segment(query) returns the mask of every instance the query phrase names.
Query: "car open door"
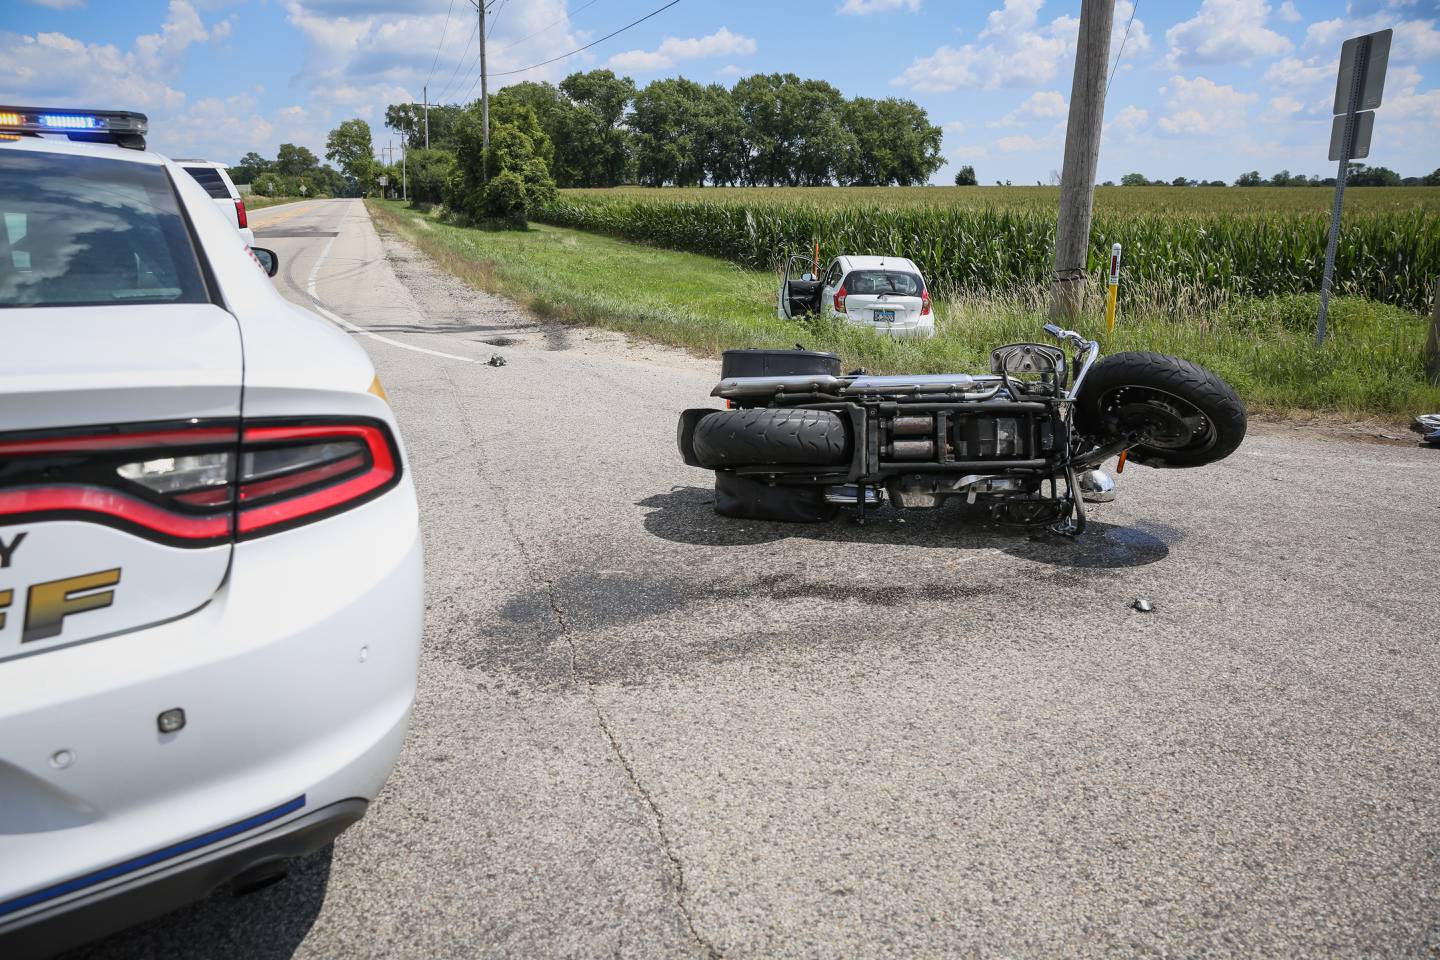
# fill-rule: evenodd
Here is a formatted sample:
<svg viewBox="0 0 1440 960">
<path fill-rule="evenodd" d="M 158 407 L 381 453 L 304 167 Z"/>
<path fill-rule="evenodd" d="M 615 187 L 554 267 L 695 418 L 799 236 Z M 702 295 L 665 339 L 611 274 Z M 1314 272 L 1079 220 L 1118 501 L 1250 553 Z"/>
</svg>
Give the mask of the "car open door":
<svg viewBox="0 0 1440 960">
<path fill-rule="evenodd" d="M 812 312 L 817 308 L 815 295 L 820 283 L 815 273 L 816 265 L 814 260 L 804 255 L 791 255 L 787 259 L 782 273 L 778 295 L 778 316 L 782 319 L 791 319 L 802 314 Z"/>
</svg>

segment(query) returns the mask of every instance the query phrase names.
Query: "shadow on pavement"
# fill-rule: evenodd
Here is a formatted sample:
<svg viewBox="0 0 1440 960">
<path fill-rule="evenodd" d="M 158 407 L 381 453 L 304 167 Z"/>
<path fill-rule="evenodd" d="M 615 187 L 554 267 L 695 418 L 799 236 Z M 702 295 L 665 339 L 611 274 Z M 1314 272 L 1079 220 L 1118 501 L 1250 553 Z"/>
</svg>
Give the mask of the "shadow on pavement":
<svg viewBox="0 0 1440 960">
<path fill-rule="evenodd" d="M 682 487 L 638 501 L 638 506 L 652 508 L 643 521 L 648 533 L 676 543 L 716 547 L 752 545 L 790 539 L 834 543 L 903 545 L 932 549 L 994 549 L 1021 558 L 1062 567 L 1108 569 L 1142 566 L 1167 558 L 1171 545 L 1184 537 L 1178 530 L 1151 522 L 1127 528 L 1092 519 L 1086 534 L 1074 539 L 1007 528 L 966 516 L 958 503 L 930 511 L 902 511 L 888 506 L 871 512 L 864 526 L 855 523 L 853 510 L 846 510 L 833 521 L 815 524 L 795 524 L 731 519 L 715 514 L 713 489 Z"/>
<path fill-rule="evenodd" d="M 201 901 L 63 954 L 60 960 L 148 960 L 152 958 L 185 958 L 189 960 L 284 960 L 293 956 L 315 922 L 325 901 L 333 854 L 333 844 L 293 862 L 288 876 L 281 882 L 241 897 L 234 896 L 227 885 Z"/>
</svg>

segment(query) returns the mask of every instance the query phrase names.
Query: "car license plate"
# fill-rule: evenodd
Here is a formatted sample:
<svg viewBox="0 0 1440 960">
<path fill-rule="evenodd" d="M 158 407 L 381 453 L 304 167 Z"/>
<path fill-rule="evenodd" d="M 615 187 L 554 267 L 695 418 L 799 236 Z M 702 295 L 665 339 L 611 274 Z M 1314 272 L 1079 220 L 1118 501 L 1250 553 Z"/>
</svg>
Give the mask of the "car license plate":
<svg viewBox="0 0 1440 960">
<path fill-rule="evenodd" d="M 880 310 L 878 309 L 873 311 L 873 321 L 878 323 L 882 322 L 891 323 L 895 321 L 895 310 Z"/>
</svg>

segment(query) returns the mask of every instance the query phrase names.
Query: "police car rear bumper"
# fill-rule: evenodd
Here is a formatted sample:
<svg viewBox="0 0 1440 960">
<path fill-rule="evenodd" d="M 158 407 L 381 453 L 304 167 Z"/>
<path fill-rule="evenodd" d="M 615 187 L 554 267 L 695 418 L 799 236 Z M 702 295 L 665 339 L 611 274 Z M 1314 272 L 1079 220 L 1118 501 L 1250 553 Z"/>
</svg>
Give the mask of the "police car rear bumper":
<svg viewBox="0 0 1440 960">
<path fill-rule="evenodd" d="M 200 845 L 199 853 L 130 880 L 112 884 L 92 893 L 67 899 L 48 909 L 29 913 L 7 925 L 0 921 L 0 954 L 11 960 L 46 957 L 167 912 L 204 897 L 236 877 L 274 875 L 284 871 L 286 861 L 321 849 L 364 815 L 368 802 L 360 798 L 343 800 L 271 828 L 253 829 Z M 148 855 L 170 859 L 170 847 Z"/>
</svg>

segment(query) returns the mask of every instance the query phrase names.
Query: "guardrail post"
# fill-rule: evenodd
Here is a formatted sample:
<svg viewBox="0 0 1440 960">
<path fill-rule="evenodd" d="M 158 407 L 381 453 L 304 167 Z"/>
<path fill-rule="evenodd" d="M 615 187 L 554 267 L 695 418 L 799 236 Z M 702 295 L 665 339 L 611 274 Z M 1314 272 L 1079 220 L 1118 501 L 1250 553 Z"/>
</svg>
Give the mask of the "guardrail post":
<svg viewBox="0 0 1440 960">
<path fill-rule="evenodd" d="M 1427 379 L 1432 386 L 1440 386 L 1440 280 L 1436 281 L 1432 299 L 1432 314 L 1426 349 L 1425 364 Z"/>
</svg>

